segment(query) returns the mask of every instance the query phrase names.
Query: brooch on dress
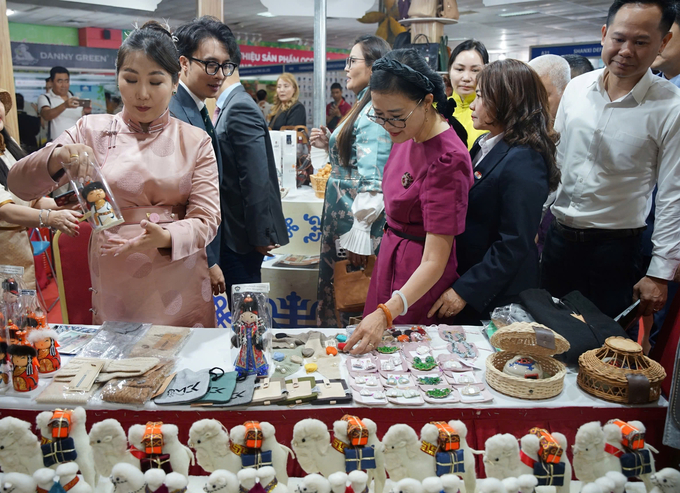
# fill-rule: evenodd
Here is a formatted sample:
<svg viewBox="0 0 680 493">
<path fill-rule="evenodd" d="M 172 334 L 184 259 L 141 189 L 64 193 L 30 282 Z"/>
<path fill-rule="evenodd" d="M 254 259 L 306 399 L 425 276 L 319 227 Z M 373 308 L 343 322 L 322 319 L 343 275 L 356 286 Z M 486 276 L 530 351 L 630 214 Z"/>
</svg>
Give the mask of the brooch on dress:
<svg viewBox="0 0 680 493">
<path fill-rule="evenodd" d="M 401 179 L 402 186 L 405 188 L 409 188 L 413 182 L 414 181 L 413 177 L 409 172 L 405 172 Z"/>
</svg>

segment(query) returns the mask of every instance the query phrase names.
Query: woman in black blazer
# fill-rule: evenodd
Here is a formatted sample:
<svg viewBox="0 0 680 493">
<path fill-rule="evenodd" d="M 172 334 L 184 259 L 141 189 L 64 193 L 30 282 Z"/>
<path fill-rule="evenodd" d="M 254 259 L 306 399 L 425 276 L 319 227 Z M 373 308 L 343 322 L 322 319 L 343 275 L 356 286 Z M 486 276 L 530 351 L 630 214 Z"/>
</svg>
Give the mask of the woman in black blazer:
<svg viewBox="0 0 680 493">
<path fill-rule="evenodd" d="M 295 75 L 288 73 L 282 73 L 277 80 L 277 92 L 275 98 L 275 103 L 268 117 L 269 127 L 272 130 L 279 130 L 285 126 L 296 126 L 301 125 L 306 126 L 306 110 L 303 104 L 299 100 L 299 89 Z"/>
<path fill-rule="evenodd" d="M 507 59 L 489 64 L 478 76 L 477 97 L 471 106 L 474 128 L 489 131 L 470 149 L 474 171 L 474 183 L 470 191 L 465 232 L 456 238 L 459 279 L 433 304 L 429 317 L 437 313 L 441 318 L 457 315 L 457 323 L 476 324 L 496 307 L 519 301 L 519 292 L 539 285 L 539 261 L 535 240 L 541 217 L 542 207 L 550 191 L 557 189 L 561 175 L 556 166 L 556 145 L 559 137 L 553 129 L 549 111 L 547 91 L 535 71 L 522 61 Z"/>
</svg>

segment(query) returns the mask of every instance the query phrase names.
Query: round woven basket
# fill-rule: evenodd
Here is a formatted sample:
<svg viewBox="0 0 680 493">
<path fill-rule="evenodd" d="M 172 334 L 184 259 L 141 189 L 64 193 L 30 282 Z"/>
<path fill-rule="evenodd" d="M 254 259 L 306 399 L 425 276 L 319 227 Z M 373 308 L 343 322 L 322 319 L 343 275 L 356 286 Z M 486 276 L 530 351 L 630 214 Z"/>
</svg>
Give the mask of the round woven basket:
<svg viewBox="0 0 680 493">
<path fill-rule="evenodd" d="M 311 185 L 314 191 L 317 198 L 325 198 L 325 191 L 328 179 L 329 178 L 321 178 L 316 176 L 312 174 L 310 177 Z"/>
<path fill-rule="evenodd" d="M 667 375 L 664 368 L 658 363 L 645 356 L 640 345 L 633 341 L 622 337 L 609 337 L 601 348 L 585 352 L 579 358 L 579 371 L 577 382 L 583 390 L 595 396 L 608 401 L 620 403 L 629 403 L 628 382 L 626 375 L 632 374 L 643 375 L 648 379 L 650 386 L 649 403 L 658 400 L 661 392 L 661 384 Z"/>
<path fill-rule="evenodd" d="M 550 330 L 546 326 L 535 323 L 517 322 L 498 330 L 491 338 L 491 344 L 503 350 L 489 355 L 486 361 L 486 379 L 489 385 L 497 391 L 509 396 L 532 400 L 537 400 L 555 397 L 561 393 L 566 372 L 566 367 L 560 362 L 550 356 L 567 351 L 570 346 L 567 340 L 558 334 L 553 332 L 555 339 L 555 348 L 551 349 L 537 345 L 535 327 Z M 503 369 L 506 362 L 519 354 L 530 356 L 540 364 L 544 372 L 550 376 L 543 379 L 527 379 L 504 373 Z"/>
</svg>

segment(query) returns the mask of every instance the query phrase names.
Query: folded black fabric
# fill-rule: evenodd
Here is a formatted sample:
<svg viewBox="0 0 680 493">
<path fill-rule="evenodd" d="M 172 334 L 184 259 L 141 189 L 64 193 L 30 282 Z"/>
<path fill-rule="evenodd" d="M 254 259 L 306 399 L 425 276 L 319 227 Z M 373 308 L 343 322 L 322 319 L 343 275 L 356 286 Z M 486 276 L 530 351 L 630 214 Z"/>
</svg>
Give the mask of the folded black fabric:
<svg viewBox="0 0 680 493">
<path fill-rule="evenodd" d="M 624 330 L 612 319 L 604 314 L 590 301 L 577 291 L 571 292 L 556 303 L 547 291 L 539 289 L 528 289 L 519 294 L 522 304 L 536 321 L 550 328 L 567 339 L 571 347 L 566 353 L 557 357 L 571 364 L 577 364 L 579 356 L 586 351 L 601 347 L 607 338 L 613 336 L 628 337 Z M 585 323 L 575 317 L 580 316 L 584 319 Z"/>
</svg>

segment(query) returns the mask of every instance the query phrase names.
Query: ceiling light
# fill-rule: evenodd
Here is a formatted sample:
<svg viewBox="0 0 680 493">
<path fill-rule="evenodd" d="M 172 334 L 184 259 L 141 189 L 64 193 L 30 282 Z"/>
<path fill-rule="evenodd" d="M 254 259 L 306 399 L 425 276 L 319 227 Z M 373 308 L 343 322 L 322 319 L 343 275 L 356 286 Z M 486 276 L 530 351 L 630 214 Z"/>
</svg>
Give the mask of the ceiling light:
<svg viewBox="0 0 680 493">
<path fill-rule="evenodd" d="M 283 38 L 277 39 L 277 42 L 284 43 L 288 43 L 295 42 L 299 44 L 303 43 L 302 42 L 302 39 L 298 37 L 291 37 L 287 38 Z"/>
<path fill-rule="evenodd" d="M 500 54 L 498 58 L 498 60 L 504 60 L 508 57 L 504 54 Z"/>
<path fill-rule="evenodd" d="M 6 15 L 9 16 L 10 16 L 16 13 L 16 11 L 8 8 L 6 10 Z"/>
<path fill-rule="evenodd" d="M 509 17 L 522 16 L 538 14 L 540 13 L 539 11 L 531 10 L 526 10 L 524 11 L 520 11 L 514 12 L 497 14 L 501 17 Z"/>
<path fill-rule="evenodd" d="M 268 11 L 267 11 L 256 14 L 259 16 L 266 17 L 275 17 L 275 15 Z"/>
<path fill-rule="evenodd" d="M 84 3 L 86 4 L 120 8 L 124 8 L 147 11 L 151 12 L 155 11 L 161 0 L 115 0 L 115 2 L 112 0 L 64 0 L 70 2 Z"/>
</svg>

